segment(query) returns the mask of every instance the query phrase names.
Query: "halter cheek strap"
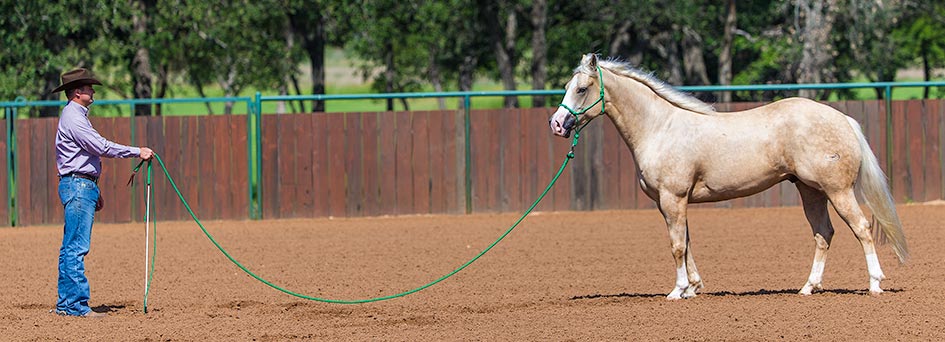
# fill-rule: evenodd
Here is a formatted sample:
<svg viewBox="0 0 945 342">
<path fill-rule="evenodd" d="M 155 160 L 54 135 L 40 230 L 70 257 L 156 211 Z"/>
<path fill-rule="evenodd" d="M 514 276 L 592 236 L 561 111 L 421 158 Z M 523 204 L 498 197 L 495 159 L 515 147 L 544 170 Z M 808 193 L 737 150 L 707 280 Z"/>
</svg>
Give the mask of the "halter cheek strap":
<svg viewBox="0 0 945 342">
<path fill-rule="evenodd" d="M 576 117 L 580 115 L 585 114 L 589 109 L 593 107 L 598 103 L 602 103 L 601 113 L 599 114 L 604 114 L 606 110 L 605 106 L 604 95 L 604 86 L 601 67 L 598 64 L 597 69 L 599 76 L 599 81 L 600 89 L 599 98 L 595 102 L 579 111 L 573 109 L 563 103 L 559 104 L 559 107 L 563 107 L 568 110 L 570 114 Z"/>
</svg>

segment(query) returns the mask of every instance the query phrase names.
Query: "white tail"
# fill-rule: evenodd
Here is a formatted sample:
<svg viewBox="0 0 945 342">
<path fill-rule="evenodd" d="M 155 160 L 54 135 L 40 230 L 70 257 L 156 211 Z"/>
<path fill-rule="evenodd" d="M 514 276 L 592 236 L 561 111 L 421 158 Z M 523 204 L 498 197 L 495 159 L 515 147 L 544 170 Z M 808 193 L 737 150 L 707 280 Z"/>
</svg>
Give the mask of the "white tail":
<svg viewBox="0 0 945 342">
<path fill-rule="evenodd" d="M 904 263 L 909 257 L 908 246 L 902 228 L 886 178 L 872 151 L 869 146 L 858 122 L 847 116 L 849 122 L 853 128 L 859 143 L 862 157 L 856 187 L 859 194 L 872 213 L 875 222 L 871 226 L 874 239 L 880 243 L 891 242 L 892 247 L 899 259 L 900 263 Z"/>
</svg>

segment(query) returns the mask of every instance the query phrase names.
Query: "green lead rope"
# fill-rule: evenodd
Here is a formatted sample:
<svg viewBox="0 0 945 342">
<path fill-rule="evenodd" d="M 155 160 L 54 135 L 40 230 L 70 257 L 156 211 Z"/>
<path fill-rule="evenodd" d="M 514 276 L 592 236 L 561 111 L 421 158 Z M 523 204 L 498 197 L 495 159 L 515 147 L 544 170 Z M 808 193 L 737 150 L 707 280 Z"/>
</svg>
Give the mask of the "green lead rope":
<svg viewBox="0 0 945 342">
<path fill-rule="evenodd" d="M 286 294 L 300 298 L 319 302 L 339 304 L 357 304 L 382 301 L 402 297 L 420 291 L 436 284 L 456 274 L 470 265 L 488 252 L 515 229 L 534 209 L 547 194 L 564 171 L 570 160 L 574 158 L 574 147 L 578 144 L 579 133 L 584 126 L 576 131 L 571 146 L 566 158 L 553 178 L 540 195 L 514 224 L 486 248 L 471 259 L 447 274 L 419 287 L 399 293 L 385 296 L 363 299 L 354 299 L 348 300 L 323 298 L 306 295 L 291 291 L 275 284 L 255 274 L 237 260 L 217 242 L 201 223 L 183 196 L 160 157 L 155 153 L 153 158 L 158 164 L 184 206 L 190 215 L 213 245 L 221 252 L 234 264 L 247 274 L 266 285 Z M 149 160 L 148 165 L 148 181 L 150 185 L 151 164 Z M 154 259 L 152 254 L 151 263 L 151 274 L 153 277 Z M 147 299 L 147 288 L 144 301 L 146 313 Z M 150 287 L 151 279 L 149 278 L 146 288 Z M 134 169 L 136 173 L 141 164 Z M 156 221 L 154 238 L 156 239 Z"/>
</svg>

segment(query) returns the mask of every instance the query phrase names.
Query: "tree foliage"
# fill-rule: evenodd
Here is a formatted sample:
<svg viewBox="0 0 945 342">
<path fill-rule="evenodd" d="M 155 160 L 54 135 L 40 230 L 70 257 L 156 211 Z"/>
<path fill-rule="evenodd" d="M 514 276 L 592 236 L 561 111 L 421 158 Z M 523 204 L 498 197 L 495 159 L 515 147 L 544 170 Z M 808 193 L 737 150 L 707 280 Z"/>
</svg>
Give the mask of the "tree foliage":
<svg viewBox="0 0 945 342">
<path fill-rule="evenodd" d="M 726 30 L 727 2 L 703 0 L 604 0 L 596 1 L 454 0 L 432 1 L 408 0 L 232 0 L 216 1 L 180 0 L 86 3 L 75 2 L 0 1 L 0 42 L 5 47 L 0 56 L 0 98 L 56 99 L 47 92 L 58 84 L 60 73 L 76 67 L 89 67 L 106 80 L 110 90 L 124 98 L 173 96 L 180 79 L 202 93 L 207 86 L 221 89 L 226 96 L 241 96 L 249 88 L 302 92 L 298 85 L 303 61 L 311 64 L 312 93 L 324 93 L 325 48 L 336 47 L 360 61 L 361 76 L 371 81 L 375 92 L 408 92 L 431 87 L 436 90 L 472 90 L 474 79 L 491 78 L 507 89 L 561 87 L 584 52 L 624 59 L 676 85 L 711 84 L 723 78 L 738 84 L 817 82 L 844 82 L 859 77 L 872 81 L 890 81 L 901 68 L 920 67 L 928 80 L 936 68 L 945 68 L 945 5 L 933 0 L 797 0 L 781 2 L 754 0 L 738 1 L 736 27 Z M 759 100 L 794 95 L 790 92 L 735 93 L 732 100 Z M 730 61 L 731 70 L 720 76 L 720 60 Z M 730 52 L 723 47 L 726 33 L 732 36 Z M 813 38 L 824 26 L 828 32 L 824 38 Z M 313 110 L 323 110 L 323 105 L 313 102 Z M 511 99 L 506 106 L 519 105 Z"/>
</svg>

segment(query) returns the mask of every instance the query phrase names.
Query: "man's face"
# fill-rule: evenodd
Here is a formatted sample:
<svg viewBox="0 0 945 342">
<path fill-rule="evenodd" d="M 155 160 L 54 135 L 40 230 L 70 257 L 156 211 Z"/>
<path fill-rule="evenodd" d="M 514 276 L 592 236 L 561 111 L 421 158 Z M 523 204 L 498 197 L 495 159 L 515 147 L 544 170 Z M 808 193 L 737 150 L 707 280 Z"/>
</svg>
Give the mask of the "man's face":
<svg viewBox="0 0 945 342">
<path fill-rule="evenodd" d="M 92 85 L 83 85 L 76 89 L 76 102 L 77 102 L 87 107 L 93 103 L 94 99 L 93 97 L 95 92 Z"/>
</svg>

